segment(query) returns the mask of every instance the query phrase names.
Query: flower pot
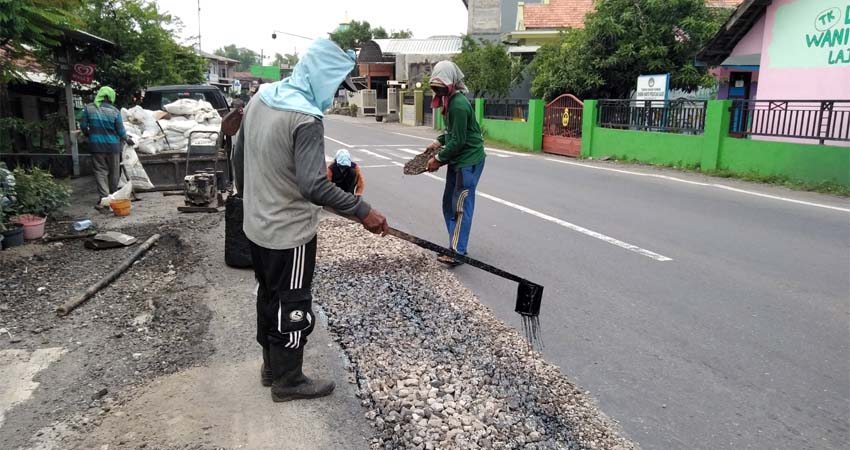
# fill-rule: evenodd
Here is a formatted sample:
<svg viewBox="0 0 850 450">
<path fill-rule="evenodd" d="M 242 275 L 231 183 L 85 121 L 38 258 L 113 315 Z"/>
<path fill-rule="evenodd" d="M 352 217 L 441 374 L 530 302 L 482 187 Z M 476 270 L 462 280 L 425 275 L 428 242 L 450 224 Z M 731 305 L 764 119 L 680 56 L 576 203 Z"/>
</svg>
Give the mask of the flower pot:
<svg viewBox="0 0 850 450">
<path fill-rule="evenodd" d="M 2 250 L 22 245 L 24 242 L 24 229 L 22 225 L 18 224 L 12 224 L 12 228 L 2 232 L 3 239 L 2 242 Z"/>
<path fill-rule="evenodd" d="M 44 234 L 44 230 L 46 218 L 30 214 L 23 214 L 25 215 L 18 216 L 13 219 L 14 222 L 23 225 L 24 238 L 28 240 L 40 239 Z"/>
<path fill-rule="evenodd" d="M 130 215 L 131 203 L 129 199 L 120 199 L 118 200 L 114 200 L 110 202 L 110 206 L 116 216 L 126 216 Z"/>
</svg>

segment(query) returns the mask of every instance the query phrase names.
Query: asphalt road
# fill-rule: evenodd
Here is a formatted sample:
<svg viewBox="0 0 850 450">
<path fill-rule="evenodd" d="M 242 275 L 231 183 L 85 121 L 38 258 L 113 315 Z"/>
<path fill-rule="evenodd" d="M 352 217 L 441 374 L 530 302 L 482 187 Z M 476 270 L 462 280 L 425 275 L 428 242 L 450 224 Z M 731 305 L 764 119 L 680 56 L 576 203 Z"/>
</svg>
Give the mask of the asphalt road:
<svg viewBox="0 0 850 450">
<path fill-rule="evenodd" d="M 850 202 L 832 197 L 652 168 L 609 163 L 589 163 L 553 156 L 489 151 L 477 199 L 469 254 L 546 286 L 541 319 L 545 342 L 544 356 L 597 397 L 603 411 L 621 423 L 627 435 L 647 449 L 844 449 L 850 440 L 850 309 Z M 326 155 L 345 147 L 362 166 L 366 180 L 366 198 L 398 228 L 438 242 L 448 241 L 439 206 L 444 183 L 430 176 L 404 176 L 399 165 L 427 146 L 430 130 L 330 117 L 326 122 Z M 515 285 L 465 265 L 453 270 L 504 321 L 519 327 L 519 318 L 513 311 Z"/>
</svg>

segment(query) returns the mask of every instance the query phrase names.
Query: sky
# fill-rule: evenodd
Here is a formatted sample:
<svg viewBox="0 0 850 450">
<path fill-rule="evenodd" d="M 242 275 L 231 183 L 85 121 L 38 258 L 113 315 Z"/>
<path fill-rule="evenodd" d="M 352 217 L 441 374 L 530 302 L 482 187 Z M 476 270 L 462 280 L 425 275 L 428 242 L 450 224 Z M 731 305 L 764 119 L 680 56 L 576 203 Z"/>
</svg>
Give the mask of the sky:
<svg viewBox="0 0 850 450">
<path fill-rule="evenodd" d="M 268 57 L 278 53 L 302 52 L 310 45 L 308 40 L 279 34 L 274 41 L 270 34 L 275 30 L 311 37 L 327 37 L 327 33 L 333 31 L 347 16 L 352 20 L 367 21 L 374 27 L 381 26 L 388 30 L 410 29 L 416 38 L 424 38 L 436 35 L 459 35 L 466 32 L 467 12 L 461 0 L 229 0 L 200 0 L 201 43 L 203 51 L 211 52 L 228 44 L 249 48 Z M 198 35 L 198 0 L 155 0 L 161 9 L 181 19 L 185 27 L 181 35 L 186 43 L 197 44 L 196 40 L 188 41 Z"/>
</svg>

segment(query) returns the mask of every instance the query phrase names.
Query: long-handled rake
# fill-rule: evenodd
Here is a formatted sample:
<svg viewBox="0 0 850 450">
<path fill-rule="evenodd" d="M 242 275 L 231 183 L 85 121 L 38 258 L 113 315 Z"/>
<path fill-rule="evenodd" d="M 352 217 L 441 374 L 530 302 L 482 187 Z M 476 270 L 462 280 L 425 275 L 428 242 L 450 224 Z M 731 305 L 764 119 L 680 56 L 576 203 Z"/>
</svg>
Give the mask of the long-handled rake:
<svg viewBox="0 0 850 450">
<path fill-rule="evenodd" d="M 544 287 L 528 280 L 467 256 L 412 235 L 390 227 L 388 234 L 416 245 L 423 248 L 455 259 L 495 275 L 518 283 L 515 307 L 515 311 L 521 315 L 523 324 L 523 330 L 527 340 L 533 346 L 542 347 L 543 343 L 540 331 L 539 317 Z"/>
</svg>

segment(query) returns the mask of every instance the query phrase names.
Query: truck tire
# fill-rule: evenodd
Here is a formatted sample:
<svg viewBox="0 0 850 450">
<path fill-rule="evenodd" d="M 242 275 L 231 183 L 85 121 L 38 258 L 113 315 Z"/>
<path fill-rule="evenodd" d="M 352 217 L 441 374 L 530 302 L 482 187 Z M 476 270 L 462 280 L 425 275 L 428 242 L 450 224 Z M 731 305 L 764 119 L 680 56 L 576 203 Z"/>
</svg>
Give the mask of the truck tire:
<svg viewBox="0 0 850 450">
<path fill-rule="evenodd" d="M 250 242 L 244 233 L 243 228 L 243 213 L 242 198 L 235 196 L 229 196 L 225 203 L 225 246 L 224 250 L 225 262 L 228 266 L 236 268 L 252 268 L 252 262 L 250 246 Z"/>
</svg>

